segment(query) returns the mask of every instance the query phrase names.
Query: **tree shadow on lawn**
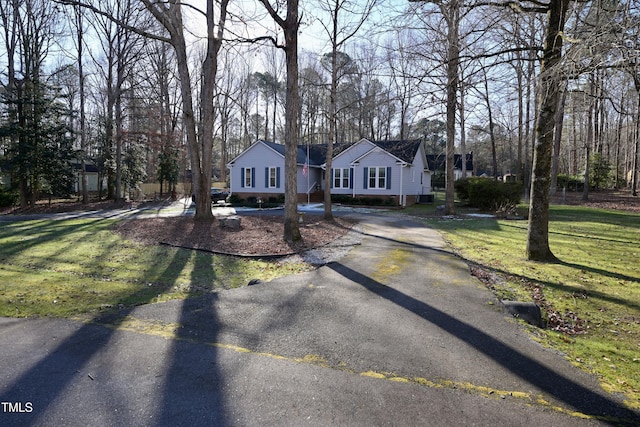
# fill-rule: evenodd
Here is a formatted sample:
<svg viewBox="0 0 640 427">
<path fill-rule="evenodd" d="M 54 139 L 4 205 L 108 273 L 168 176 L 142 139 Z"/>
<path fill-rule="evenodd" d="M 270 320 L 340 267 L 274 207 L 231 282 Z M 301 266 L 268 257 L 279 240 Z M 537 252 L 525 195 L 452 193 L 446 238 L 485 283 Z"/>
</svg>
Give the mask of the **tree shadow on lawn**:
<svg viewBox="0 0 640 427">
<path fill-rule="evenodd" d="M 35 246 L 51 242 L 60 241 L 71 232 L 78 233 L 90 228 L 107 229 L 112 222 L 102 219 L 80 223 L 73 219 L 71 220 L 38 220 L 26 222 L 10 222 L 8 227 L 2 227 L 2 231 L 0 231 L 0 239 L 17 239 L 12 242 L 3 242 L 1 252 L 9 256 L 20 252 L 24 252 Z M 37 236 L 37 238 L 30 238 L 30 236 Z"/>
<path fill-rule="evenodd" d="M 637 245 L 638 241 L 631 239 L 627 240 L 623 240 L 615 238 L 610 238 L 593 236 L 582 234 L 565 232 L 556 230 L 549 230 L 549 236 L 565 236 L 572 237 L 578 239 L 587 239 L 592 240 L 612 243 L 619 244 L 624 244 Z M 520 224 L 510 224 L 502 223 L 501 226 L 504 227 L 509 227 L 515 229 L 520 232 L 526 233 L 528 225 L 529 224 L 525 222 Z"/>
<path fill-rule="evenodd" d="M 627 299 L 615 297 L 609 294 L 591 289 L 587 290 L 581 287 L 573 286 L 555 282 L 545 281 L 510 272 L 497 268 L 479 264 L 469 260 L 460 258 L 469 265 L 474 265 L 486 270 L 493 272 L 505 277 L 510 277 L 517 281 L 528 282 L 541 285 L 563 291 L 569 294 L 584 294 L 589 297 L 597 298 L 610 303 L 625 306 L 636 310 L 640 310 L 640 305 L 629 301 Z M 576 274 L 581 271 L 586 271 L 636 283 L 640 283 L 638 279 L 630 276 L 622 275 L 586 266 L 566 262 L 558 260 L 557 264 L 566 266 L 577 270 Z"/>
<path fill-rule="evenodd" d="M 327 266 L 355 283 L 359 284 L 375 294 L 400 306 L 451 334 L 497 362 L 517 376 L 579 412 L 618 425 L 638 425 L 640 415 L 626 408 L 622 405 L 575 382 L 489 335 L 479 329 L 445 313 L 430 305 L 393 288 L 386 286 L 340 263 L 332 263 Z"/>
<path fill-rule="evenodd" d="M 119 310 L 99 314 L 79 328 L 33 366 L 21 374 L 14 383 L 5 385 L 0 397 L 1 402 L 32 402 L 33 408 L 32 413 L 3 414 L 3 425 L 28 425 L 55 421 L 48 418 L 47 410 L 56 404 L 78 380 L 80 372 L 85 372 L 90 361 L 106 349 L 118 328 L 133 314 L 135 307 L 131 306 Z M 158 425 L 201 424 L 204 419 L 211 425 L 225 425 L 226 418 L 224 396 L 221 389 L 221 375 L 217 361 L 216 347 L 194 344 L 190 330 L 179 328 L 171 344 L 171 350 L 166 354 L 157 355 L 167 364 L 161 402 L 156 402 L 161 414 L 153 414 Z M 172 289 L 189 258 L 181 256 L 177 250 L 163 272 L 157 275 L 163 278 L 163 283 L 155 288 L 157 294 Z M 100 405 L 117 403 L 131 411 L 110 412 L 112 425 L 129 425 L 136 410 L 129 407 L 136 401 L 135 396 L 125 396 L 123 401 L 116 396 L 101 396 Z M 205 335 L 197 338 L 216 343 L 218 321 L 212 304 L 202 303 L 198 316 L 210 325 Z M 151 297 L 148 290 L 144 288 L 124 298 L 150 303 L 155 296 Z M 213 261 L 211 256 L 200 256 L 196 258 L 197 268 L 212 268 Z M 195 307 L 185 301 L 181 307 L 180 322 L 184 321 Z M 161 264 L 165 264 L 164 260 L 158 260 L 157 264 L 150 265 L 147 270 L 151 274 Z M 87 419 L 91 414 L 76 414 L 79 419 Z M 91 408 L 96 403 L 88 402 L 80 407 Z M 201 289 L 192 289 L 189 294 L 201 293 Z M 129 378 L 132 384 L 138 383 L 139 378 Z M 205 366 L 206 370 L 198 371 L 197 366 Z M 74 419 L 74 414 L 69 414 L 69 419 Z M 46 238 L 53 238 L 54 234 Z"/>
</svg>

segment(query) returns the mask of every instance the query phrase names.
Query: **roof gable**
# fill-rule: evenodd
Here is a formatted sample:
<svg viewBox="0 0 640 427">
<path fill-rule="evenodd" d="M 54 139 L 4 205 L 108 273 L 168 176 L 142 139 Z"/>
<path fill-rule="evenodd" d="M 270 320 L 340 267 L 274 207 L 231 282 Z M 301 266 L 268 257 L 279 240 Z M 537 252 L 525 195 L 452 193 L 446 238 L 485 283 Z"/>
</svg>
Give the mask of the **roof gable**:
<svg viewBox="0 0 640 427">
<path fill-rule="evenodd" d="M 308 157 L 308 164 L 311 166 L 320 166 L 325 162 L 327 150 L 327 144 L 315 144 L 313 145 L 298 145 L 297 149 L 296 158 L 297 164 L 303 164 L 307 162 L 307 155 Z M 269 141 L 261 140 L 256 140 L 253 144 L 243 151 L 227 164 L 232 164 L 247 153 L 255 148 L 256 146 L 261 145 L 266 147 L 274 152 L 284 160 L 286 149 L 285 145 Z"/>
<path fill-rule="evenodd" d="M 356 160 L 356 161 L 364 157 L 377 149 L 382 150 L 397 160 L 405 163 L 412 164 L 422 144 L 421 140 L 402 140 L 380 141 L 370 141 L 366 139 L 363 139 L 353 144 L 352 144 L 350 148 L 361 144 L 366 143 L 371 145 L 371 149 L 360 155 Z"/>
<path fill-rule="evenodd" d="M 403 140 L 381 141 L 375 141 L 372 143 L 381 148 L 400 160 L 412 164 L 421 145 L 422 141 L 417 139 L 415 140 Z"/>
<path fill-rule="evenodd" d="M 279 145 L 277 144 L 271 143 L 267 141 L 261 140 L 258 139 L 247 148 L 245 149 L 234 158 L 227 163 L 227 165 L 232 165 L 236 162 L 242 157 L 244 157 L 248 153 L 255 149 L 256 146 L 262 145 L 274 151 L 280 155 L 284 158 L 284 151 L 280 152 L 274 145 Z"/>
<path fill-rule="evenodd" d="M 356 142 L 347 144 L 346 144 L 340 149 L 338 153 L 334 153 L 333 162 L 340 158 L 342 156 L 347 156 L 349 152 L 353 150 L 357 147 L 362 144 L 369 144 L 370 146 L 368 150 L 375 148 L 375 144 L 368 140 L 364 138 Z M 362 153 L 356 157 L 362 157 Z"/>
</svg>

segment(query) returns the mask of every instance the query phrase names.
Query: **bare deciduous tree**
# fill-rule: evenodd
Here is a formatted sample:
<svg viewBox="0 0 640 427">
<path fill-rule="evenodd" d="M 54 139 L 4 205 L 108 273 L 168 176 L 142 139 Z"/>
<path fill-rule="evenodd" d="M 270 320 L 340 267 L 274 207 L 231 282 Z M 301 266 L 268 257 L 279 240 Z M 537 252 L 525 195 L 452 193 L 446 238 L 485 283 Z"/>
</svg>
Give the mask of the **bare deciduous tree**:
<svg viewBox="0 0 640 427">
<path fill-rule="evenodd" d="M 364 4 L 360 5 L 349 0 L 327 0 L 319 6 L 331 17 L 326 21 L 321 21 L 325 31 L 329 38 L 331 46 L 329 71 L 331 75 L 330 81 L 329 108 L 328 114 L 329 134 L 326 158 L 326 170 L 324 184 L 324 219 L 333 220 L 331 197 L 332 167 L 333 149 L 336 142 L 337 107 L 337 91 L 340 78 L 350 64 L 339 61 L 340 51 L 347 42 L 354 37 L 364 24 L 376 4 L 377 0 L 367 0 Z"/>
<path fill-rule="evenodd" d="M 556 110 L 559 104 L 560 88 L 563 78 L 560 68 L 562 58 L 563 36 L 569 0 L 550 0 L 542 65 L 540 72 L 540 90 L 542 97 L 537 124 L 532 178 L 526 253 L 528 259 L 538 261 L 555 261 L 556 259 L 549 247 L 549 193 L 553 147 Z"/>
<path fill-rule="evenodd" d="M 227 13 L 228 0 L 221 0 L 217 22 L 215 15 L 216 10 L 214 0 L 206 0 L 206 10 L 202 11 L 206 20 L 206 52 L 202 67 L 202 75 L 199 100 L 200 104 L 200 126 L 197 125 L 193 93 L 182 11 L 183 4 L 177 0 L 171 0 L 166 3 L 160 3 L 150 0 L 141 0 L 146 8 L 162 25 L 169 34 L 168 38 L 157 37 L 170 43 L 175 51 L 180 81 L 183 106 L 183 118 L 190 155 L 194 189 L 196 196 L 196 210 L 195 219 L 200 220 L 211 220 L 213 216 L 211 209 L 211 196 L 209 190 L 211 179 L 213 141 L 215 117 L 214 104 L 215 80 L 218 69 L 218 53 L 221 48 Z"/>
<path fill-rule="evenodd" d="M 302 237 L 299 230 L 297 206 L 297 158 L 299 121 L 298 116 L 299 109 L 298 76 L 298 33 L 300 24 L 299 17 L 299 7 L 298 0 L 286 0 L 286 14 L 284 18 L 279 15 L 280 11 L 278 5 L 274 6 L 267 0 L 260 0 L 271 17 L 282 30 L 284 34 L 284 47 L 286 62 L 286 74 L 285 131 L 285 191 L 284 240 L 290 242 L 300 241 Z"/>
</svg>

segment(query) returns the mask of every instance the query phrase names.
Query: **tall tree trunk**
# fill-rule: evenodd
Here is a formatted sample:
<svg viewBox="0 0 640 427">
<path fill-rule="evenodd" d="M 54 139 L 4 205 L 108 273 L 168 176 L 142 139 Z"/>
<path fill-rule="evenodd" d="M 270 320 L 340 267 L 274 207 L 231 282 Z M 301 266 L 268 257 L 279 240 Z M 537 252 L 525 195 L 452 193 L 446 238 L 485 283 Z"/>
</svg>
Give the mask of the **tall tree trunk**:
<svg viewBox="0 0 640 427">
<path fill-rule="evenodd" d="M 460 141 L 461 163 L 461 176 L 466 179 L 467 175 L 467 167 L 466 137 L 465 114 L 465 96 L 464 77 L 461 71 L 461 78 L 459 90 L 460 94 L 459 103 L 459 112 L 460 134 Z"/>
<path fill-rule="evenodd" d="M 583 191 L 581 199 L 583 201 L 588 201 L 589 197 L 590 170 L 590 165 L 591 145 L 587 143 L 585 146 L 585 161 L 584 178 Z"/>
<path fill-rule="evenodd" d="M 638 97 L 637 109 L 636 113 L 635 134 L 635 140 L 634 147 L 632 150 L 632 165 L 631 188 L 633 196 L 638 196 L 637 188 L 638 186 L 637 182 L 638 178 L 638 160 L 640 144 L 640 76 L 636 76 L 634 80 Z"/>
<path fill-rule="evenodd" d="M 336 141 L 337 105 L 337 87 L 338 81 L 337 58 L 338 48 L 337 44 L 338 36 L 338 16 L 339 10 L 336 6 L 332 11 L 332 34 L 331 38 L 332 42 L 331 74 L 329 112 L 329 132 L 328 145 L 326 157 L 326 164 L 324 186 L 324 219 L 329 220 L 333 220 L 332 209 L 331 194 L 332 182 L 333 178 L 332 173 L 333 148 Z"/>
<path fill-rule="evenodd" d="M 551 175 L 550 194 L 551 196 L 555 195 L 557 188 L 557 180 L 559 165 L 559 160 L 562 136 L 564 119 L 564 114 L 566 98 L 566 90 L 563 88 L 560 103 L 556 112 L 555 120 L 554 143 Z"/>
<path fill-rule="evenodd" d="M 295 242 L 302 239 L 299 228 L 297 205 L 297 154 L 299 97 L 298 88 L 298 31 L 299 27 L 298 10 L 298 0 L 288 0 L 286 24 L 283 29 L 286 43 L 285 49 L 287 74 L 286 83 L 285 144 L 285 200 L 284 241 Z"/>
<path fill-rule="evenodd" d="M 541 69 L 541 104 L 538 119 L 531 188 L 531 194 L 526 254 L 529 260 L 542 261 L 555 261 L 556 259 L 549 246 L 549 191 L 555 120 L 555 113 L 559 103 L 559 88 L 562 81 L 560 66 L 562 55 L 563 32 L 568 4 L 568 0 L 550 0 L 546 36 Z"/>
<path fill-rule="evenodd" d="M 594 144 L 595 129 L 594 126 L 595 106 L 596 102 L 595 93 L 595 83 L 592 74 L 591 86 L 589 100 L 589 109 L 587 119 L 587 135 L 585 143 L 585 164 L 583 188 L 582 201 L 588 201 L 589 195 L 589 187 L 590 179 L 589 175 L 590 171 L 590 156 L 591 148 Z"/>
<path fill-rule="evenodd" d="M 122 179 L 122 156 L 123 134 L 123 125 L 122 102 L 122 94 L 119 86 L 117 92 L 115 106 L 115 145 L 116 143 L 115 162 L 116 167 L 115 176 L 115 193 L 114 202 L 121 202 L 123 198 Z"/>
<path fill-rule="evenodd" d="M 276 79 L 275 75 L 274 77 L 273 88 L 273 98 L 272 125 L 272 129 L 273 141 L 276 142 L 276 126 L 277 104 L 277 87 L 279 83 Z"/>
<path fill-rule="evenodd" d="M 107 107 L 105 125 L 105 146 L 104 151 L 105 161 L 105 165 L 108 165 L 107 170 L 107 199 L 111 200 L 115 199 L 115 175 L 112 163 L 114 160 L 114 154 L 113 150 L 114 146 L 114 122 L 115 100 L 114 91 L 112 81 L 111 70 L 108 70 L 109 76 L 107 86 Z"/>
<path fill-rule="evenodd" d="M 489 130 L 491 145 L 493 175 L 494 179 L 498 177 L 498 170 L 497 157 L 496 142 L 493 117 L 490 99 L 488 81 L 488 77 L 485 70 L 484 74 L 484 78 L 485 98 L 489 123 Z"/>
<path fill-rule="evenodd" d="M 516 169 L 514 172 L 518 181 L 524 181 L 522 172 L 523 168 L 523 160 L 524 122 L 524 102 L 525 102 L 523 86 L 523 63 L 520 52 L 518 50 L 517 57 L 516 70 L 517 80 L 518 102 L 518 132 L 517 155 L 517 164 Z"/>
<path fill-rule="evenodd" d="M 458 89 L 459 55 L 460 51 L 459 42 L 459 32 L 460 10 L 459 0 L 451 0 L 447 6 L 442 5 L 441 8 L 447 22 L 448 29 L 447 38 L 448 49 L 447 58 L 447 95 L 446 118 L 447 137 L 446 146 L 445 177 L 445 215 L 455 215 L 454 194 L 455 143 L 456 127 L 457 93 Z"/>
<path fill-rule="evenodd" d="M 622 136 L 624 121 L 624 110 L 625 98 L 623 94 L 620 103 L 620 112 L 618 118 L 617 128 L 616 135 L 615 160 L 615 165 L 614 169 L 615 173 L 614 183 L 614 187 L 616 190 L 620 188 L 620 184 L 619 180 L 620 174 L 620 149 L 622 142 Z"/>
<path fill-rule="evenodd" d="M 201 109 L 201 128 L 200 132 L 201 146 L 198 151 L 201 155 L 200 159 L 200 170 L 197 176 L 199 193 L 197 204 L 200 211 L 196 218 L 200 220 L 211 220 L 213 216 L 211 209 L 211 200 L 210 191 L 213 161 L 213 142 L 215 118 L 214 104 L 215 80 L 217 73 L 217 57 L 221 44 L 221 38 L 216 38 L 214 12 L 214 0 L 207 0 L 206 7 L 207 36 L 208 40 L 206 54 L 202 69 L 203 76 L 200 95 Z"/>
<path fill-rule="evenodd" d="M 299 228 L 297 206 L 297 168 L 299 95 L 298 88 L 298 43 L 299 19 L 299 0 L 287 0 L 286 19 L 281 18 L 268 0 L 260 0 L 267 11 L 284 33 L 285 43 L 286 71 L 285 134 L 285 197 L 284 230 L 283 237 L 285 241 L 290 242 L 300 241 L 302 237 Z"/>
<path fill-rule="evenodd" d="M 221 46 L 227 13 L 228 0 L 221 0 L 220 5 L 220 14 L 216 34 L 215 29 L 214 0 L 207 0 L 206 7 L 207 43 L 206 57 L 202 67 L 201 104 L 201 122 L 200 133 L 197 129 L 193 101 L 193 92 L 191 86 L 191 80 L 181 8 L 183 4 L 178 0 L 170 0 L 167 5 L 157 3 L 150 0 L 142 0 L 145 6 L 165 28 L 170 36 L 169 41 L 173 47 L 176 54 L 182 99 L 184 127 L 188 146 L 192 171 L 192 181 L 193 189 L 196 195 L 196 220 L 211 220 L 213 216 L 211 208 L 211 197 L 209 189 L 211 182 L 214 118 L 213 98 L 217 68 L 217 55 Z"/>
<path fill-rule="evenodd" d="M 5 3 L 0 4 L 0 17 L 2 24 L 4 34 L 5 50 L 7 65 L 7 84 L 6 89 L 9 100 L 12 105 L 8 112 L 8 119 L 10 123 L 14 123 L 21 119 L 18 110 L 20 107 L 21 93 L 20 84 L 16 75 L 15 63 L 16 57 L 15 53 L 19 45 L 18 27 L 20 22 L 18 1 L 12 1 L 11 4 Z M 22 185 L 21 173 L 18 174 L 19 188 L 19 201 L 21 209 L 27 207 L 26 189 Z M 10 143 L 12 147 L 19 147 L 21 136 L 12 132 L 10 139 Z"/>
<path fill-rule="evenodd" d="M 298 109 L 300 101 L 298 94 L 298 31 L 300 27 L 298 8 L 298 0 L 287 0 L 287 15 L 285 19 L 279 16 L 277 11 L 268 0 L 260 0 L 269 14 L 284 33 L 284 48 L 287 72 L 285 111 L 285 121 L 284 140 L 285 144 L 284 157 L 284 228 L 283 239 L 288 242 L 299 242 L 302 238 L 298 221 Z"/>
<path fill-rule="evenodd" d="M 87 147 L 86 132 L 85 92 L 85 80 L 83 62 L 83 39 L 84 33 L 83 10 L 78 6 L 74 6 L 75 18 L 75 22 L 77 34 L 78 70 L 78 77 L 80 104 L 80 142 L 81 180 L 80 184 L 83 204 L 88 204 L 89 200 L 88 182 L 86 170 Z"/>
<path fill-rule="evenodd" d="M 535 63 L 537 59 L 537 51 L 532 48 L 528 52 L 527 70 L 526 77 L 526 102 L 525 121 L 526 125 L 525 132 L 524 150 L 523 173 L 523 177 L 525 196 L 525 200 L 530 201 L 531 195 L 532 169 L 532 163 L 529 156 L 530 150 L 533 155 L 535 145 L 536 135 L 534 130 L 537 126 L 538 118 L 537 116 L 538 112 L 537 95 L 539 90 L 538 85 L 535 81 Z M 537 45 L 536 36 L 535 19 L 529 19 L 529 31 L 531 38 L 529 42 L 531 46 Z M 533 102 L 533 115 L 531 109 Z M 528 124 L 533 122 L 533 126 Z"/>
</svg>

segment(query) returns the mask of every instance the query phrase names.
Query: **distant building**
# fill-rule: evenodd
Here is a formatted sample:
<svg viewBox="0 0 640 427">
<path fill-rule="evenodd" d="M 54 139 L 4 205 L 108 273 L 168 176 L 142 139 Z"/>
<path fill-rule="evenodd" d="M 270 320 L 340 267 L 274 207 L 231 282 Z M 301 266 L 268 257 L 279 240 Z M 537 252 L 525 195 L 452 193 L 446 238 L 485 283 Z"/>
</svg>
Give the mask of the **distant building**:
<svg viewBox="0 0 640 427">
<path fill-rule="evenodd" d="M 87 179 L 88 192 L 97 192 L 99 189 L 99 170 L 93 161 L 85 161 L 85 171 Z M 77 194 L 82 191 L 82 175 L 81 164 L 79 160 L 74 160 L 72 163 L 73 172 L 75 177 L 74 182 L 74 190 Z M 106 188 L 106 177 L 103 177 L 103 184 L 102 188 Z"/>
<path fill-rule="evenodd" d="M 444 173 L 445 171 L 446 159 L 445 155 L 426 155 L 429 170 L 433 173 L 439 172 Z M 462 178 L 462 160 L 463 156 L 460 154 L 454 154 L 454 179 L 457 180 Z M 473 176 L 473 153 L 468 153 L 465 155 L 466 177 L 470 177 Z"/>
</svg>

